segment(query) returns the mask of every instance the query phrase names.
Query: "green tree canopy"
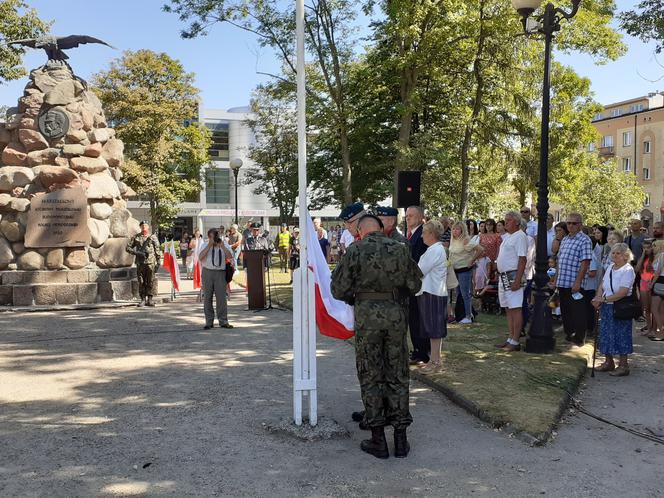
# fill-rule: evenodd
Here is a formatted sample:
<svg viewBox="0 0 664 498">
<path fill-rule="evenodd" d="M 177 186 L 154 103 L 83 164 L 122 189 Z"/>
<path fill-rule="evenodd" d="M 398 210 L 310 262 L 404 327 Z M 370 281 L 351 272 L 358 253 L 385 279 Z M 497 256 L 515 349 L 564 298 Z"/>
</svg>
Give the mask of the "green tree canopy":
<svg viewBox="0 0 664 498">
<path fill-rule="evenodd" d="M 645 42 L 655 41 L 656 45 L 655 51 L 659 54 L 664 48 L 664 3 L 660 0 L 643 0 L 637 4 L 636 9 L 623 12 L 620 16 L 621 26 L 627 33 L 640 39 Z"/>
<path fill-rule="evenodd" d="M 107 116 L 125 145 L 125 154 L 128 160 L 124 168 L 127 184 L 149 202 L 153 227 L 169 226 L 177 212 L 177 205 L 201 189 L 201 168 L 208 160 L 208 149 L 211 143 L 210 132 L 198 122 L 198 90 L 193 86 L 194 74 L 186 72 L 180 62 L 163 53 L 157 53 L 147 50 L 125 52 L 121 58 L 113 61 L 109 70 L 100 72 L 93 77 L 94 90 L 102 101 Z"/>
<path fill-rule="evenodd" d="M 566 177 L 559 180 L 562 188 L 553 198 L 562 204 L 567 213 L 577 212 L 583 215 L 585 224 L 610 224 L 616 227 L 622 227 L 626 225 L 627 221 L 642 209 L 645 195 L 634 174 L 629 172 L 619 171 L 615 160 L 603 161 L 595 153 L 585 153 L 566 168 L 569 173 Z"/>
<path fill-rule="evenodd" d="M 26 70 L 22 65 L 22 58 L 25 52 L 25 48 L 8 46 L 7 42 L 14 40 L 38 37 L 49 31 L 51 23 L 45 22 L 40 19 L 36 10 L 30 7 L 22 0 L 1 0 L 0 5 L 0 81 L 8 81 L 20 78 L 27 74 Z"/>
</svg>

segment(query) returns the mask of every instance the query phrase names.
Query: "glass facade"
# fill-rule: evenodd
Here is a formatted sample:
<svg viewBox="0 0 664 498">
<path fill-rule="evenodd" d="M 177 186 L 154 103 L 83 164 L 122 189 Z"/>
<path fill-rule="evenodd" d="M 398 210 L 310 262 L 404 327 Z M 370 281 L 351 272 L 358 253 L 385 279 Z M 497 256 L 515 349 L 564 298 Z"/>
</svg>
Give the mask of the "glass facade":
<svg viewBox="0 0 664 498">
<path fill-rule="evenodd" d="M 216 161 L 229 160 L 229 126 L 228 122 L 223 122 L 211 123 L 207 122 L 206 126 L 212 133 L 212 144 L 209 150 L 209 156 L 211 160 Z"/>
<path fill-rule="evenodd" d="M 230 169 L 219 169 L 211 168 L 206 173 L 206 202 L 209 204 L 230 204 L 231 199 L 230 197 L 231 173 Z"/>
</svg>

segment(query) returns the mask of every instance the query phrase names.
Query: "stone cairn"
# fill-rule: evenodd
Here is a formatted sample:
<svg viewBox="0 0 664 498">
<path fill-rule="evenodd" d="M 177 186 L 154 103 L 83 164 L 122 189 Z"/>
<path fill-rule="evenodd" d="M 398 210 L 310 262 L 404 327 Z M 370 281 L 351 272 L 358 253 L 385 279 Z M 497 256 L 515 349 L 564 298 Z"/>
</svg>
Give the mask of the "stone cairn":
<svg viewBox="0 0 664 498">
<path fill-rule="evenodd" d="M 29 81 L 17 107 L 8 110 L 6 123 L 0 125 L 0 304 L 19 306 L 88 303 L 135 298 L 137 289 L 133 257 L 124 250 L 129 238 L 139 232 L 139 224 L 127 209 L 127 199 L 136 193 L 122 182 L 123 142 L 115 137 L 115 130 L 108 126 L 100 101 L 81 79 L 77 78 L 67 64 L 48 64 L 31 72 Z M 26 248 L 25 237 L 32 197 L 36 195 L 76 187 L 84 189 L 88 207 L 87 225 L 91 241 L 87 247 Z M 50 116 L 60 119 L 60 130 L 45 132 L 43 120 Z"/>
</svg>

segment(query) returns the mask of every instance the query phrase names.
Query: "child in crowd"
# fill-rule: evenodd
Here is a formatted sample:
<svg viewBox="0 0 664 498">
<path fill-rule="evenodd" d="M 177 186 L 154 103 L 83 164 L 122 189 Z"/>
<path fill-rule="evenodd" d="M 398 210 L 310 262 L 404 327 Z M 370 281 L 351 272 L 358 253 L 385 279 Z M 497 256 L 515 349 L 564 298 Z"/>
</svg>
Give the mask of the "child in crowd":
<svg viewBox="0 0 664 498">
<path fill-rule="evenodd" d="M 560 301 L 559 296 L 555 288 L 555 282 L 557 262 L 557 255 L 553 255 L 548 258 L 548 264 L 549 268 L 547 273 L 549 277 L 549 285 L 552 294 L 549 300 L 549 305 L 552 310 L 552 314 L 556 319 L 560 319 L 561 315 L 560 306 Z"/>
</svg>

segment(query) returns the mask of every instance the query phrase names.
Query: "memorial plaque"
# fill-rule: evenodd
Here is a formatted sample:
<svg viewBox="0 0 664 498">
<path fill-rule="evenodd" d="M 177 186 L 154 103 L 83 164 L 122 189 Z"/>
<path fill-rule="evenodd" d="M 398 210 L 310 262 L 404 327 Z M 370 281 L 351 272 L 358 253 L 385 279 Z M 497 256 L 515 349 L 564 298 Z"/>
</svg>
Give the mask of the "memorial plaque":
<svg viewBox="0 0 664 498">
<path fill-rule="evenodd" d="M 92 240 L 88 226 L 87 198 L 82 187 L 75 188 L 63 189 L 50 193 L 36 195 L 31 201 L 25 237 L 25 247 L 32 248 L 81 247 L 89 245 Z"/>
</svg>

